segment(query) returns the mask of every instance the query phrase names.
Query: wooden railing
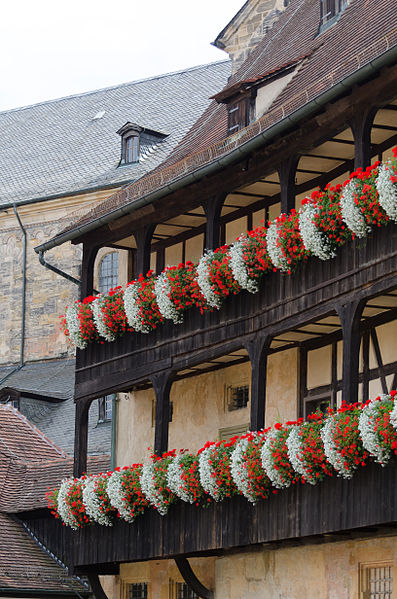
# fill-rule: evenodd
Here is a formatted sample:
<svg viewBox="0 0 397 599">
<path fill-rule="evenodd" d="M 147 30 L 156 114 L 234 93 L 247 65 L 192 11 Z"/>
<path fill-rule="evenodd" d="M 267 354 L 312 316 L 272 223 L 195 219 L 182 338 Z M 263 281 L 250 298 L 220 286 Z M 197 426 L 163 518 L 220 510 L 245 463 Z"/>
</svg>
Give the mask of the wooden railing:
<svg viewBox="0 0 397 599">
<path fill-rule="evenodd" d="M 397 225 L 390 225 L 377 231 L 368 239 L 349 243 L 340 250 L 337 258 L 323 262 L 313 257 L 292 275 L 274 273 L 264 277 L 259 293 L 255 295 L 244 292 L 227 299 L 220 310 L 202 315 L 196 308 L 187 311 L 183 325 L 177 325 L 167 322 L 151 334 L 129 333 L 112 343 L 92 344 L 77 353 L 76 382 L 76 399 L 90 398 L 125 389 L 148 379 L 149 375 L 168 369 L 180 370 L 240 348 L 249 338 L 258 333 L 278 334 L 335 311 L 338 304 L 355 299 L 365 299 L 397 287 Z"/>
<path fill-rule="evenodd" d="M 126 562 L 170 558 L 180 555 L 189 556 L 217 555 L 224 549 L 249 547 L 256 544 L 297 539 L 309 541 L 311 537 L 326 535 L 328 539 L 353 532 L 358 535 L 369 535 L 372 527 L 381 527 L 391 531 L 397 523 L 397 505 L 395 490 L 395 483 L 397 472 L 397 458 L 385 468 L 375 464 L 362 468 L 349 480 L 333 477 L 315 486 L 298 484 L 289 489 L 283 490 L 253 506 L 240 496 L 217 504 L 213 503 L 204 509 L 182 503 L 171 506 L 168 514 L 163 517 L 150 508 L 131 525 L 119 520 L 111 527 L 93 525 L 76 532 L 64 527 L 51 517 L 29 520 L 29 526 L 43 543 L 68 564 L 76 567 L 79 572 L 94 571 L 101 573 L 115 573 L 120 562 Z"/>
</svg>

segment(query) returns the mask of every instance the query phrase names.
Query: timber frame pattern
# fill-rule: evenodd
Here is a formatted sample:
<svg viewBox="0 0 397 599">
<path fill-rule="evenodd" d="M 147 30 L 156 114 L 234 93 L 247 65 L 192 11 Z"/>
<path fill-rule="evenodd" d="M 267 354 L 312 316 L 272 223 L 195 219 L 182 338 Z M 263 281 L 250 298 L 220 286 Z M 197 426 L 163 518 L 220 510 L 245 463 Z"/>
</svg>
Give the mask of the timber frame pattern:
<svg viewBox="0 0 397 599">
<path fill-rule="evenodd" d="M 76 399 L 75 475 L 79 476 L 86 470 L 88 418 L 89 408 L 94 399 L 110 393 L 153 386 L 156 398 L 155 453 L 161 454 L 168 449 L 169 400 L 173 381 L 196 373 L 196 365 L 208 362 L 209 370 L 224 367 L 218 357 L 236 353 L 235 363 L 249 360 L 251 364 L 251 430 L 258 430 L 264 426 L 266 405 L 266 361 L 269 354 L 290 347 L 299 347 L 301 357 L 300 390 L 301 413 L 304 399 L 309 395 L 305 385 L 305 359 L 310 348 L 327 343 L 335 345 L 338 340 L 343 340 L 343 377 L 338 384 L 334 368 L 329 393 L 341 391 L 347 404 L 358 400 L 358 383 L 364 381 L 367 395 L 369 379 L 377 374 L 385 385 L 385 374 L 396 374 L 397 368 L 386 373 L 380 359 L 377 373 L 358 373 L 361 337 L 364 344 L 364 354 L 368 354 L 368 340 L 376 324 L 396 319 L 396 310 L 385 301 L 385 308 L 377 317 L 366 316 L 365 309 L 371 299 L 397 298 L 397 225 L 389 225 L 385 231 L 376 231 L 365 243 L 354 241 L 341 248 L 336 258 L 325 262 L 312 258 L 291 277 L 276 272 L 266 277 L 258 294 L 241 293 L 228 299 L 219 311 L 202 315 L 194 309 L 188 311 L 183 325 L 166 324 L 148 335 L 128 334 L 112 343 L 92 344 L 84 350 L 77 350 Z M 74 241 L 83 244 L 81 296 L 91 295 L 93 288 L 95 256 L 102 246 L 113 246 L 129 235 L 135 236 L 136 249 L 131 250 L 136 273 L 148 271 L 151 251 L 157 250 L 157 269 L 163 268 L 166 242 L 153 238 L 156 225 L 185 212 L 202 207 L 206 222 L 190 233 L 181 233 L 173 238 L 173 243 L 187 238 L 190 234 L 205 233 L 205 248 L 212 249 L 224 242 L 224 224 L 260 208 L 268 209 L 271 203 L 279 202 L 283 213 L 295 207 L 295 196 L 327 183 L 350 170 L 368 165 L 372 159 L 397 143 L 397 128 L 388 127 L 393 134 L 384 142 L 371 145 L 371 131 L 376 111 L 388 105 L 391 114 L 396 110 L 397 67 L 386 67 L 373 79 L 354 89 L 269 144 L 254 151 L 247 157 L 226 167 L 221 171 L 171 194 L 164 200 L 125 216 Z M 120 521 L 111 529 L 94 525 L 76 533 L 61 527 L 58 522 L 39 516 L 29 524 L 41 540 L 58 538 L 57 555 L 74 566 L 77 572 L 92 575 L 93 585 L 101 595 L 95 575 L 117 573 L 120 563 L 151 559 L 174 558 L 187 583 L 203 597 L 213 596 L 195 578 L 186 557 L 215 555 L 243 546 L 330 535 L 351 534 L 355 531 L 384 527 L 391 532 L 397 520 L 394 487 L 395 464 L 387 468 L 369 467 L 349 482 L 333 478 L 314 488 L 298 485 L 254 507 L 237 498 L 201 511 L 190 505 L 173 506 L 165 518 L 150 510 L 132 525 Z M 353 135 L 354 156 L 327 173 L 319 173 L 304 184 L 294 184 L 301 156 L 342 132 L 349 126 Z M 222 216 L 222 207 L 228 194 L 275 171 L 279 174 L 280 194 L 271 198 L 261 197 L 247 207 Z M 66 551 L 72 540 L 74 548 L 71 555 Z M 384 497 L 379 506 L 379 491 Z M 304 330 L 307 337 L 298 340 Z"/>
</svg>

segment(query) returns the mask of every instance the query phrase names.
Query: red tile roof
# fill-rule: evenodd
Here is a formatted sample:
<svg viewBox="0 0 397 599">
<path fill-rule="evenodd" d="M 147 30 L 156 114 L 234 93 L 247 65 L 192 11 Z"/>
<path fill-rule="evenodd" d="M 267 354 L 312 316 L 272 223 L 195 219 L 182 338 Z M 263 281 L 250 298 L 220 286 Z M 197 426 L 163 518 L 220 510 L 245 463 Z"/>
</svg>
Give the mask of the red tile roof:
<svg viewBox="0 0 397 599">
<path fill-rule="evenodd" d="M 24 591 L 42 591 L 42 595 L 47 592 L 75 595 L 76 590 L 80 593 L 87 593 L 87 589 L 75 579 L 69 576 L 65 570 L 41 548 L 25 530 L 21 523 L 4 514 L 0 513 L 0 596 L 3 596 L 2 590 L 19 592 L 19 596 L 24 596 Z"/>
<path fill-rule="evenodd" d="M 73 475 L 73 459 L 60 449 L 14 408 L 9 405 L 0 405 L 0 511 L 14 513 L 42 508 L 48 506 L 45 497 L 47 489 L 57 486 L 63 478 Z M 110 464 L 110 455 L 105 455 L 89 456 L 87 471 L 91 473 L 97 473 L 108 469 Z"/>
</svg>

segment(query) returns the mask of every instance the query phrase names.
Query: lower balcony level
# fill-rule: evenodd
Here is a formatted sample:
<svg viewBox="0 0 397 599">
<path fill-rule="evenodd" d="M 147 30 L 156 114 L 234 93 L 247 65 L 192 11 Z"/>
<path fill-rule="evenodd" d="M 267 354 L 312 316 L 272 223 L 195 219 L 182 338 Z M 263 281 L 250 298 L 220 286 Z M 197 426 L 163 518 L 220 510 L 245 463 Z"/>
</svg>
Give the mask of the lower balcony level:
<svg viewBox="0 0 397 599">
<path fill-rule="evenodd" d="M 117 574 L 120 563 L 197 556 L 221 555 L 228 550 L 237 550 L 265 543 L 296 541 L 315 541 L 325 536 L 327 540 L 340 540 L 351 534 L 367 537 L 382 532 L 394 534 L 394 528 L 397 524 L 397 502 L 395 490 L 397 470 L 397 460 L 395 459 L 386 467 L 373 464 L 361 469 L 349 480 L 333 477 L 315 486 L 298 484 L 288 489 L 283 490 L 254 506 L 241 497 L 210 505 L 205 509 L 181 503 L 172 506 L 166 516 L 161 516 L 150 508 L 131 525 L 119 520 L 111 527 L 93 525 L 75 532 L 61 525 L 58 521 L 46 515 L 25 514 L 23 518 L 40 541 L 67 564 L 73 566 L 78 573 Z"/>
</svg>

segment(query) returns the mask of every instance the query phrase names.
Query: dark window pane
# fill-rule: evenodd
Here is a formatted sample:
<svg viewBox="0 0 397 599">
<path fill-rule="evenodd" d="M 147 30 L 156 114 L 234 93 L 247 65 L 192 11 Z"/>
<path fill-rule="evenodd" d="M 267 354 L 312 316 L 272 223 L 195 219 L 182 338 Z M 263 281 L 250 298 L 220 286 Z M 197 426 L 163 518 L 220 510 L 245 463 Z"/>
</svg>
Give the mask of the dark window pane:
<svg viewBox="0 0 397 599">
<path fill-rule="evenodd" d="M 228 399 L 228 410 L 231 411 L 243 408 L 247 406 L 249 397 L 249 388 L 248 384 L 243 386 L 229 388 Z"/>
<path fill-rule="evenodd" d="M 129 599 L 147 599 L 148 595 L 147 590 L 147 583 L 135 583 L 130 585 L 129 586 Z"/>
<path fill-rule="evenodd" d="M 198 595 L 195 594 L 186 584 L 187 583 L 176 583 L 176 599 L 199 599 Z"/>
</svg>

